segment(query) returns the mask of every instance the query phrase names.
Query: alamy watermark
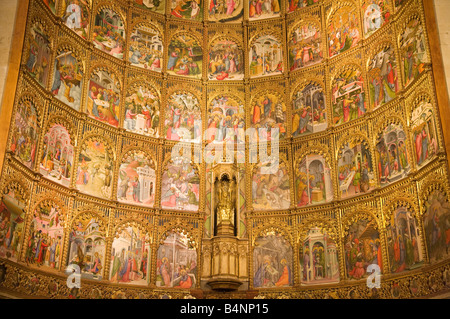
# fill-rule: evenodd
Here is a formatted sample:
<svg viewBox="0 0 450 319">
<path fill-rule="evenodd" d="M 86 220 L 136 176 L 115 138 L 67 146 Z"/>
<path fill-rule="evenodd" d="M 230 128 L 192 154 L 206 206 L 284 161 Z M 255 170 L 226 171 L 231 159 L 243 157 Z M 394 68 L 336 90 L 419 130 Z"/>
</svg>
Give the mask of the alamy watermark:
<svg viewBox="0 0 450 319">
<path fill-rule="evenodd" d="M 66 283 L 68 288 L 70 289 L 77 288 L 81 288 L 81 271 L 80 267 L 76 264 L 70 264 L 66 269 L 66 273 L 69 273 Z"/>
<path fill-rule="evenodd" d="M 366 281 L 367 287 L 371 289 L 373 288 L 377 288 L 377 289 L 381 288 L 381 270 L 378 264 L 369 264 L 367 268 L 367 273 L 371 273 L 368 277 Z"/>
<path fill-rule="evenodd" d="M 220 163 L 224 162 L 223 158 L 232 158 L 237 164 L 246 163 L 246 156 L 234 156 L 240 145 L 245 145 L 245 137 L 249 138 L 249 151 L 248 162 L 254 164 L 258 162 L 258 152 L 259 154 L 259 162 L 270 163 L 261 168 L 261 174 L 272 174 L 278 170 L 279 164 L 279 128 L 271 128 L 270 130 L 263 128 L 249 128 L 245 130 L 242 128 L 208 128 L 203 135 L 203 140 L 208 142 L 202 153 L 201 148 L 194 147 L 194 163 L 200 163 L 204 160 L 207 164 Z M 173 148 L 171 154 L 172 161 L 181 156 L 191 161 L 192 147 L 192 143 L 180 141 Z M 193 141 L 200 142 L 201 138 L 195 135 Z M 270 139 L 270 155 L 268 153 L 268 142 Z"/>
</svg>

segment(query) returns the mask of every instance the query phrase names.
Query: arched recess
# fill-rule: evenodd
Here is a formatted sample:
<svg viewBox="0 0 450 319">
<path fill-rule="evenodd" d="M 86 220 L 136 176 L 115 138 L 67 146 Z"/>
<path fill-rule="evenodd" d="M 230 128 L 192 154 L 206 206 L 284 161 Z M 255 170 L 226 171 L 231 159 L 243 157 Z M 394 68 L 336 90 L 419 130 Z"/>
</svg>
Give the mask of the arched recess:
<svg viewBox="0 0 450 319">
<path fill-rule="evenodd" d="M 344 262 L 345 278 L 352 280 L 359 280 L 367 276 L 367 266 L 370 264 L 378 264 L 380 272 L 384 272 L 383 255 L 383 239 L 381 230 L 383 229 L 381 221 L 373 211 L 369 209 L 355 210 L 349 214 L 346 214 L 342 219 L 342 243 L 344 250 Z"/>
<path fill-rule="evenodd" d="M 331 58 L 343 53 L 356 46 L 357 46 L 361 39 L 361 27 L 359 22 L 360 18 L 360 15 L 357 8 L 360 6 L 356 4 L 356 1 L 345 1 L 334 4 L 332 10 L 327 17 L 326 25 L 328 48 L 328 57 Z M 347 23 L 343 23 L 339 21 L 347 21 Z"/>
<path fill-rule="evenodd" d="M 125 57 L 123 52 L 126 47 L 126 19 L 117 4 L 104 2 L 98 4 L 93 11 L 96 13 L 93 20 L 94 24 L 91 30 L 91 40 L 94 45 L 94 47 L 121 60 Z"/>
<path fill-rule="evenodd" d="M 59 100 L 69 106 L 78 111 L 81 109 L 82 97 L 83 80 L 85 73 L 85 63 L 81 57 L 79 50 L 74 48 L 73 44 L 66 42 L 59 43 L 53 63 L 53 69 L 52 83 L 50 89 L 51 93 Z"/>
<path fill-rule="evenodd" d="M 157 170 L 156 155 L 151 151 L 135 147 L 129 147 L 122 152 L 117 183 L 117 198 L 119 202 L 135 205 L 140 205 L 148 207 L 153 207 L 155 203 L 157 183 L 156 178 Z"/>
<path fill-rule="evenodd" d="M 161 209 L 198 211 L 200 200 L 199 194 L 200 188 L 200 176 L 197 164 L 193 163 L 184 157 L 175 157 L 174 158 L 168 157 L 160 167 L 164 167 L 163 173 L 161 179 Z"/>
<path fill-rule="evenodd" d="M 90 68 L 88 85 L 87 89 L 85 111 L 89 116 L 101 122 L 115 127 L 119 127 L 120 110 L 123 85 L 123 81 L 116 70 L 115 72 L 111 67 L 101 64 L 96 64 Z"/>
<path fill-rule="evenodd" d="M 159 237 L 159 239 L 156 243 L 157 245 L 156 257 L 155 282 L 157 287 L 166 288 L 190 289 L 200 286 L 198 263 L 199 263 L 198 244 L 190 231 L 181 225 L 169 226 Z"/>
<path fill-rule="evenodd" d="M 101 214 L 91 209 L 86 209 L 75 214 L 68 223 L 69 231 L 66 257 L 65 261 L 66 265 L 75 264 L 79 266 L 82 274 L 82 278 L 98 280 L 102 280 L 105 276 L 104 272 L 107 258 L 107 240 L 108 220 L 101 216 Z"/>
<path fill-rule="evenodd" d="M 378 179 L 382 187 L 392 183 L 407 176 L 411 172 L 410 145 L 410 141 L 407 134 L 405 121 L 399 116 L 393 115 L 386 118 L 380 118 L 376 124 L 373 134 L 373 144 L 375 148 L 374 150 L 378 172 Z"/>
<path fill-rule="evenodd" d="M 383 105 L 388 103 L 396 98 L 398 93 L 402 88 L 400 72 L 400 68 L 397 59 L 397 53 L 395 45 L 391 41 L 387 40 L 378 44 L 370 51 L 366 67 L 367 71 L 369 92 L 368 99 L 370 102 L 371 109 L 374 110 Z"/>
<path fill-rule="evenodd" d="M 208 80 L 217 80 L 221 81 L 226 80 L 243 80 L 245 68 L 244 51 L 241 42 L 233 36 L 229 36 L 225 37 L 221 36 L 216 36 L 210 41 L 208 59 Z"/>
<path fill-rule="evenodd" d="M 298 245 L 299 267 L 300 283 L 304 285 L 317 284 L 326 284 L 339 282 L 340 278 L 340 270 L 339 257 L 342 253 L 341 249 L 339 232 L 337 228 L 336 221 L 327 218 L 315 217 L 311 217 L 303 220 L 298 229 L 297 235 Z"/>
<path fill-rule="evenodd" d="M 41 107 L 35 102 L 38 100 L 36 95 L 26 93 L 20 97 L 16 106 L 15 107 L 12 117 L 14 124 L 10 131 L 9 138 L 9 149 L 17 159 L 30 169 L 33 170 L 35 166 L 38 143 L 41 134 L 42 112 Z"/>
<path fill-rule="evenodd" d="M 36 266 L 42 266 L 42 268 L 47 270 L 56 269 L 61 269 L 63 262 L 62 258 L 63 254 L 63 249 L 67 234 L 66 227 L 68 215 L 67 209 L 64 203 L 55 192 L 45 192 L 38 195 L 35 200 L 27 220 L 27 228 L 24 248 L 25 252 L 24 258 L 26 263 Z"/>
<path fill-rule="evenodd" d="M 259 159 L 258 163 L 251 165 L 252 191 L 252 207 L 255 211 L 274 210 L 272 209 L 286 210 L 291 207 L 291 191 L 290 187 L 291 183 L 291 178 L 290 165 L 284 153 L 280 153 L 278 159 L 270 156 L 265 160 Z"/>
<path fill-rule="evenodd" d="M 148 70 L 157 72 L 161 72 L 165 61 L 164 54 L 165 54 L 163 45 L 164 41 L 162 28 L 157 24 L 141 20 L 133 24 L 129 43 L 128 56 L 127 58 L 131 65 Z"/>
<path fill-rule="evenodd" d="M 66 7 L 60 6 L 61 19 L 63 20 L 63 24 L 79 36 L 86 40 L 88 39 L 91 19 L 91 0 L 86 0 L 82 1 L 78 1 L 76 4 L 74 1 L 63 1 L 66 3 Z"/>
<path fill-rule="evenodd" d="M 251 254 L 252 258 L 250 269 L 250 286 L 253 288 L 275 288 L 290 287 L 294 285 L 295 281 L 296 271 L 294 267 L 295 263 L 295 259 L 293 251 L 294 244 L 292 239 L 292 235 L 282 226 L 262 226 L 260 229 L 254 230 L 254 234 L 258 234 L 252 238 Z"/>
<path fill-rule="evenodd" d="M 128 84 L 122 110 L 123 116 L 123 128 L 129 131 L 136 133 L 157 138 L 160 137 L 161 107 L 161 93 L 157 91 L 159 88 L 155 81 L 144 79 L 139 79 Z"/>
<path fill-rule="evenodd" d="M 294 168 L 296 200 L 296 206 L 301 207 L 321 203 L 328 202 L 332 200 L 334 196 L 331 168 L 330 166 L 331 160 L 328 148 L 324 145 L 319 144 L 312 147 L 303 147 L 296 152 L 296 160 L 294 163 Z"/>
<path fill-rule="evenodd" d="M 76 158 L 77 164 L 77 174 L 74 183 L 77 189 L 84 193 L 103 198 L 111 198 L 113 186 L 112 186 L 114 167 L 116 158 L 115 153 L 111 145 L 114 145 L 110 139 L 106 136 L 94 132 L 86 135 L 80 144 L 80 147 L 77 153 L 79 158 Z"/>
<path fill-rule="evenodd" d="M 373 159 L 373 154 L 369 139 L 365 133 L 356 129 L 350 129 L 347 134 L 343 134 L 336 144 L 337 148 L 336 157 L 336 166 L 335 170 L 339 189 L 339 198 L 345 198 L 371 192 L 378 186 L 376 176 L 376 172 Z"/>
<path fill-rule="evenodd" d="M 365 115 L 369 108 L 368 100 L 366 90 L 365 80 L 363 74 L 364 71 L 362 66 L 355 63 L 348 63 L 336 71 L 333 75 L 330 88 L 332 116 L 332 124 L 335 126 L 341 125 L 355 120 Z"/>
<path fill-rule="evenodd" d="M 249 47 L 250 49 L 248 54 L 249 68 L 249 72 L 250 78 L 265 77 L 263 76 L 282 74 L 284 70 L 284 62 L 283 64 L 284 54 L 280 39 L 282 37 L 274 31 L 262 31 L 252 37 L 249 41 Z M 262 57 L 267 54 L 270 54 L 274 57 L 270 63 L 266 63 Z"/>
<path fill-rule="evenodd" d="M 294 138 L 303 136 L 307 134 L 316 133 L 326 130 L 329 124 L 329 113 L 327 105 L 327 96 L 325 93 L 326 88 L 322 79 L 313 77 L 315 78 L 300 81 L 295 87 L 290 96 L 292 111 L 292 135 Z"/>
<path fill-rule="evenodd" d="M 185 90 L 174 89 L 167 92 L 167 104 L 165 107 L 164 130 L 163 134 L 167 140 L 187 142 L 200 142 L 202 138 L 202 111 L 200 104 L 201 99 L 199 99 L 200 94 Z"/>
<path fill-rule="evenodd" d="M 115 227 L 113 232 L 113 236 L 110 243 L 111 247 L 110 254 L 108 280 L 112 283 L 137 285 L 142 286 L 148 286 L 151 277 L 150 272 L 151 257 L 152 253 L 151 248 L 152 241 L 151 232 L 148 227 L 144 225 L 141 221 L 130 219 L 122 222 Z"/>
<path fill-rule="evenodd" d="M 383 210 L 387 248 L 387 253 L 389 264 L 389 273 L 398 273 L 419 268 L 422 266 L 426 254 L 423 232 L 422 222 L 420 216 L 416 211 L 417 204 L 415 200 L 410 199 L 410 195 L 406 194 L 398 194 L 391 200 L 389 205 Z"/>
<path fill-rule="evenodd" d="M 24 185 L 20 180 L 11 179 L 2 187 L 2 191 L 0 194 L 0 218 L 2 222 L 3 244 L 0 248 L 0 257 L 10 259 L 14 261 L 19 261 L 21 250 L 23 250 L 23 243 L 24 239 L 26 222 L 28 217 L 27 212 L 29 200 L 29 195 Z"/>
<path fill-rule="evenodd" d="M 433 264 L 449 257 L 450 249 L 450 205 L 448 197 L 448 188 L 443 185 L 441 181 L 431 178 L 423 184 L 421 195 L 421 218 L 423 225 L 426 248 L 429 263 Z"/>
<path fill-rule="evenodd" d="M 281 90 L 273 89 L 261 89 L 252 94 L 252 98 L 250 104 L 251 109 L 249 115 L 251 116 L 250 123 L 255 132 L 249 136 L 250 140 L 250 143 L 256 143 L 259 141 L 275 141 L 278 139 L 282 140 L 287 136 L 288 130 L 287 111 L 284 94 Z"/>
<path fill-rule="evenodd" d="M 55 114 L 48 119 L 44 134 L 42 147 L 39 153 L 39 171 L 43 176 L 64 186 L 69 187 L 71 182 L 76 151 L 76 130 L 70 122 L 61 114 Z"/>
</svg>

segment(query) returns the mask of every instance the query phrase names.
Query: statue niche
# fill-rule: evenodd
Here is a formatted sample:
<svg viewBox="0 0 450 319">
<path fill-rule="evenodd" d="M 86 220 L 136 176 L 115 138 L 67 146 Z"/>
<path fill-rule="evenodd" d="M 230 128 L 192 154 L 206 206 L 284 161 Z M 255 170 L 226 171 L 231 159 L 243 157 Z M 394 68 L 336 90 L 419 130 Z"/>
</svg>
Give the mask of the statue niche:
<svg viewBox="0 0 450 319">
<path fill-rule="evenodd" d="M 236 236 L 237 232 L 235 220 L 236 220 L 236 181 L 234 176 L 231 180 L 227 174 L 224 174 L 220 179 L 216 178 L 214 187 L 215 191 L 215 201 L 216 205 L 215 210 L 215 220 L 214 235 L 229 235 Z"/>
</svg>

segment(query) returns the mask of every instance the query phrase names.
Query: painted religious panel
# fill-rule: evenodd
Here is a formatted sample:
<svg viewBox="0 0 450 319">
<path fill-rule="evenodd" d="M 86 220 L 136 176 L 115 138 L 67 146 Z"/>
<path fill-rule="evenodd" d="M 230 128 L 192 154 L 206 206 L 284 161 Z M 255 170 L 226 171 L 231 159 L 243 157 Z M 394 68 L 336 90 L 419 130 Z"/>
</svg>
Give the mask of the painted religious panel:
<svg viewBox="0 0 450 319">
<path fill-rule="evenodd" d="M 251 104 L 251 127 L 254 128 L 257 133 L 260 140 L 269 141 L 275 138 L 284 139 L 286 136 L 287 129 L 286 122 L 287 117 L 286 112 L 286 106 L 281 95 L 275 92 L 264 91 L 257 95 L 257 97 L 253 98 Z M 251 141 L 258 141 L 251 136 Z M 278 136 L 272 136 L 272 134 L 278 134 Z M 275 129 L 273 133 L 271 129 Z M 278 130 L 278 133 L 275 131 Z"/>
<path fill-rule="evenodd" d="M 380 236 L 375 220 L 365 219 L 361 219 L 351 224 L 348 229 L 348 232 L 344 239 L 344 259 L 348 278 L 355 280 L 361 279 L 368 276 L 367 267 L 372 264 L 377 264 L 382 270 L 382 256 Z"/>
<path fill-rule="evenodd" d="M 288 0 L 286 1 L 287 7 L 287 12 L 290 13 L 303 8 L 311 6 L 315 4 L 319 3 L 319 0 Z"/>
<path fill-rule="evenodd" d="M 298 90 L 292 99 L 292 133 L 293 137 L 297 137 L 311 133 L 315 133 L 323 131 L 328 127 L 325 104 L 326 96 L 325 98 L 323 87 L 318 84 L 313 82 L 305 86 L 302 90 Z"/>
<path fill-rule="evenodd" d="M 22 198 L 12 189 L 2 195 L 0 203 L 0 257 L 10 259 L 16 262 L 19 253 L 21 250 L 22 240 L 25 229 L 25 211 L 26 207 Z"/>
<path fill-rule="evenodd" d="M 103 280 L 103 271 L 105 263 L 106 243 L 105 232 L 100 226 L 97 219 L 93 218 L 89 218 L 82 220 L 77 220 L 74 224 L 69 234 L 69 242 L 67 260 L 67 265 L 74 264 L 80 267 L 82 278 L 99 280 Z"/>
<path fill-rule="evenodd" d="M 178 157 L 168 163 L 162 175 L 161 198 L 161 208 L 166 209 L 188 211 L 197 211 L 199 207 L 199 200 L 200 192 L 199 194 L 200 179 L 193 165 L 186 159 L 182 157 Z"/>
<path fill-rule="evenodd" d="M 301 25 L 293 31 L 288 43 L 289 57 L 289 65 L 290 71 L 292 71 L 316 64 L 322 62 L 323 56 L 321 30 L 313 22 Z"/>
<path fill-rule="evenodd" d="M 197 281 L 197 252 L 190 240 L 184 233 L 172 232 L 167 232 L 167 236 L 159 246 L 157 253 L 156 282 L 156 287 L 173 288 L 180 288 L 185 289 L 194 288 Z"/>
<path fill-rule="evenodd" d="M 262 35 L 253 41 L 249 52 L 249 59 L 250 63 L 249 68 L 251 78 L 255 78 L 265 76 L 282 74 L 284 70 L 283 65 L 283 52 L 282 45 L 277 38 L 271 35 Z"/>
<path fill-rule="evenodd" d="M 242 49 L 234 41 L 230 40 L 219 39 L 213 42 L 210 48 L 209 54 L 208 73 L 208 80 L 242 80 L 244 77 L 244 71 L 245 67 L 243 53 Z"/>
<path fill-rule="evenodd" d="M 328 202 L 333 199 L 333 193 L 330 167 L 326 162 L 323 156 L 318 154 L 312 154 L 306 156 L 300 161 L 295 169 L 296 177 L 295 184 L 295 188 L 297 199 L 297 206 L 300 207 L 313 204 L 318 204 Z"/>
<path fill-rule="evenodd" d="M 117 193 L 117 198 L 119 202 L 150 207 L 153 207 L 155 201 L 156 179 L 155 164 L 153 160 L 143 152 L 138 150 L 131 150 L 124 155 L 119 169 L 119 173 Z"/>
<path fill-rule="evenodd" d="M 387 229 L 388 250 L 390 265 L 390 273 L 399 273 L 404 271 L 411 270 L 421 267 L 423 263 L 423 254 L 418 224 L 417 224 L 416 220 L 407 209 L 403 207 L 398 207 L 391 217 L 390 225 Z"/>
<path fill-rule="evenodd" d="M 105 142 L 97 138 L 93 138 L 83 143 L 79 156 L 77 174 L 76 185 L 77 189 L 84 193 L 103 198 L 111 198 L 112 183 L 114 167 L 112 152 L 105 143 Z"/>
<path fill-rule="evenodd" d="M 196 21 L 203 21 L 203 9 L 204 5 L 202 0 L 170 0 L 170 16 L 187 20 Z"/>
<path fill-rule="evenodd" d="M 293 263 L 293 253 L 291 244 L 286 239 L 283 235 L 275 231 L 270 231 L 256 238 L 253 250 L 253 284 L 254 288 L 276 288 L 293 286 L 294 282 L 292 269 Z"/>
<path fill-rule="evenodd" d="M 172 18 L 175 17 L 187 20 L 196 21 L 203 21 L 203 0 L 170 0 L 170 15 Z"/>
<path fill-rule="evenodd" d="M 202 137 L 201 113 L 199 101 L 193 94 L 186 92 L 180 91 L 169 96 L 167 103 L 165 117 L 164 130 L 165 130 L 164 134 L 168 140 L 192 142 L 199 142 Z"/>
<path fill-rule="evenodd" d="M 348 68 L 335 77 L 332 84 L 332 98 L 333 120 L 333 125 L 340 125 L 359 118 L 365 114 L 367 109 L 364 86 L 364 80 L 361 71 L 356 68 Z"/>
<path fill-rule="evenodd" d="M 89 31 L 90 15 L 90 0 L 68 0 L 64 2 L 66 6 L 62 18 L 65 25 L 76 33 L 84 39 L 88 38 Z"/>
<path fill-rule="evenodd" d="M 50 38 L 45 32 L 42 26 L 37 22 L 30 28 L 30 45 L 28 59 L 25 65 L 25 67 L 29 74 L 41 85 L 45 87 L 49 76 L 50 70 L 51 57 Z"/>
<path fill-rule="evenodd" d="M 328 31 L 329 57 L 333 57 L 350 49 L 356 46 L 362 38 L 359 31 L 359 15 L 355 6 L 345 6 L 336 10 L 328 22 Z"/>
<path fill-rule="evenodd" d="M 428 254 L 430 262 L 434 263 L 449 257 L 450 251 L 450 206 L 446 194 L 439 190 L 433 190 L 425 202 L 425 207 L 426 211 L 423 218 L 424 218 L 423 222 L 424 226 Z"/>
<path fill-rule="evenodd" d="M 207 143 L 218 142 L 216 143 L 227 142 L 245 143 L 245 111 L 243 103 L 239 100 L 231 96 L 223 95 L 225 96 L 219 96 L 213 99 L 208 109 L 207 138 Z"/>
<path fill-rule="evenodd" d="M 71 176 L 75 151 L 70 135 L 66 128 L 64 126 L 57 124 L 53 124 L 45 135 L 43 142 L 43 150 L 40 159 L 40 173 L 45 177 L 53 181 L 61 184 L 67 187 L 70 187 Z"/>
<path fill-rule="evenodd" d="M 151 26 L 141 25 L 136 27 L 131 34 L 130 45 L 128 53 L 128 59 L 131 65 L 154 71 L 161 72 L 163 63 L 163 44 L 160 31 Z"/>
<path fill-rule="evenodd" d="M 409 158 L 406 147 L 406 135 L 401 125 L 393 124 L 389 124 L 378 137 L 376 147 L 376 153 L 377 160 L 379 179 L 382 186 L 384 186 L 396 181 L 407 176 L 411 168 L 409 162 Z"/>
<path fill-rule="evenodd" d="M 363 16 L 363 29 L 365 38 L 370 36 L 384 25 L 388 23 L 391 15 L 388 5 L 387 0 L 363 0 L 361 7 L 362 12 Z"/>
<path fill-rule="evenodd" d="M 326 230 L 316 227 L 312 227 L 308 232 L 306 237 L 301 241 L 300 250 L 300 273 L 301 283 L 306 285 L 313 284 L 326 284 L 340 281 L 339 280 L 339 272 L 338 247 L 336 243 L 328 234 Z"/>
<path fill-rule="evenodd" d="M 27 264 L 32 264 L 38 266 L 43 266 L 48 268 L 57 269 L 59 268 L 63 251 L 64 237 L 64 228 L 62 224 L 62 215 L 59 207 L 55 205 L 45 205 L 41 204 L 35 209 L 30 228 L 30 233 L 25 243 L 26 247 L 25 260 Z"/>
<path fill-rule="evenodd" d="M 225 23 L 226 22 L 237 22 L 241 21 L 244 14 L 244 0 L 210 0 L 207 2 L 208 8 L 208 19 L 209 21 Z"/>
<path fill-rule="evenodd" d="M 51 89 L 52 94 L 61 101 L 78 111 L 80 110 L 83 75 L 83 66 L 71 51 L 61 51 L 55 59 L 54 68 L 53 83 Z"/>
<path fill-rule="evenodd" d="M 117 234 L 113 241 L 111 251 L 110 282 L 122 284 L 142 285 L 147 286 L 150 278 L 149 269 L 150 271 L 151 244 L 149 235 L 141 229 L 133 225 L 123 229 Z"/>
<path fill-rule="evenodd" d="M 56 12 L 56 8 L 58 0 L 42 0 L 45 5 L 50 9 L 53 14 L 57 13 Z"/>
<path fill-rule="evenodd" d="M 120 15 L 108 8 L 103 8 L 96 14 L 94 22 L 95 22 L 92 34 L 92 40 L 96 48 L 113 56 L 119 59 L 123 59 L 124 54 L 123 53 L 126 35 L 125 36 L 126 29 L 123 21 Z"/>
<path fill-rule="evenodd" d="M 270 158 L 266 161 L 258 163 L 254 171 L 252 178 L 252 201 L 253 209 L 257 211 L 262 210 L 271 210 L 275 209 L 280 210 L 285 209 L 289 209 L 290 205 L 290 188 L 289 171 L 288 167 L 284 161 L 280 161 Z"/>
<path fill-rule="evenodd" d="M 170 42 L 168 48 L 168 54 L 167 71 L 169 74 L 189 77 L 199 79 L 202 77 L 202 65 L 203 55 L 201 46 L 197 39 L 186 34 L 180 34 L 173 37 Z M 195 0 L 191 1 L 195 3 Z"/>
<path fill-rule="evenodd" d="M 154 12 L 160 13 L 163 14 L 165 13 L 165 5 L 166 1 L 164 0 L 134 0 L 134 5 L 139 8 L 150 10 Z"/>
<path fill-rule="evenodd" d="M 369 192 L 376 187 L 376 180 L 372 164 L 372 158 L 368 144 L 365 142 L 348 142 L 350 143 L 345 143 L 339 152 L 337 165 L 338 171 L 338 175 L 339 189 L 341 198 L 350 197 Z"/>
<path fill-rule="evenodd" d="M 15 115 L 13 133 L 12 133 L 10 149 L 16 158 L 29 168 L 33 169 L 35 161 L 36 161 L 37 145 L 39 138 L 40 129 L 38 121 L 38 116 L 35 104 L 32 100 L 23 98 L 17 105 Z"/>
<path fill-rule="evenodd" d="M 252 21 L 262 19 L 266 19 L 271 18 L 280 17 L 280 0 L 249 0 L 249 20 Z"/>
<path fill-rule="evenodd" d="M 399 75 L 397 68 L 397 64 L 395 60 L 395 54 L 393 46 L 387 45 L 376 54 L 373 57 L 369 62 L 368 69 L 369 90 L 370 96 L 370 102 L 374 109 L 389 102 L 395 98 L 397 93 L 399 90 L 399 82 L 398 84 Z"/>
<path fill-rule="evenodd" d="M 434 158 L 438 151 L 437 133 L 435 120 L 435 116 L 431 102 L 425 101 L 421 101 L 412 112 L 411 119 L 411 127 L 413 142 L 414 154 L 414 158 L 418 166 L 421 167 Z"/>
<path fill-rule="evenodd" d="M 400 34 L 400 43 L 399 43 L 401 55 L 401 60 L 403 64 L 403 71 L 405 86 L 407 86 L 424 72 L 427 66 L 430 62 L 430 58 L 428 53 L 424 30 L 423 26 L 418 18 L 411 18 L 407 24 L 404 31 Z"/>
<path fill-rule="evenodd" d="M 134 85 L 128 92 L 128 94 L 125 99 L 125 114 L 123 127 L 127 130 L 136 133 L 155 137 L 159 137 L 160 106 L 160 99 L 156 90 L 152 87 L 140 83 Z"/>
<path fill-rule="evenodd" d="M 88 87 L 87 106 L 86 106 L 89 116 L 99 121 L 106 123 L 115 127 L 119 126 L 120 102 L 120 94 L 121 84 L 115 73 L 110 72 L 106 69 L 97 68 L 91 75 Z"/>
</svg>

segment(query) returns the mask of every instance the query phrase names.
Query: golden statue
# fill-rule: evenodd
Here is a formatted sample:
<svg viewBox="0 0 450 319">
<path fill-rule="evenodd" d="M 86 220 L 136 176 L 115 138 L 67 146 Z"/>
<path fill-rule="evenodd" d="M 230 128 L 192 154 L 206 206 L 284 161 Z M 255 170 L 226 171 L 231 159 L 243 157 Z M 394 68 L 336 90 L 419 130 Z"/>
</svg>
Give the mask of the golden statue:
<svg viewBox="0 0 450 319">
<path fill-rule="evenodd" d="M 218 190 L 217 218 L 217 225 L 228 222 L 234 225 L 234 210 L 235 206 L 233 193 L 235 185 L 234 180 L 230 182 L 227 180 L 221 180 Z"/>
</svg>

